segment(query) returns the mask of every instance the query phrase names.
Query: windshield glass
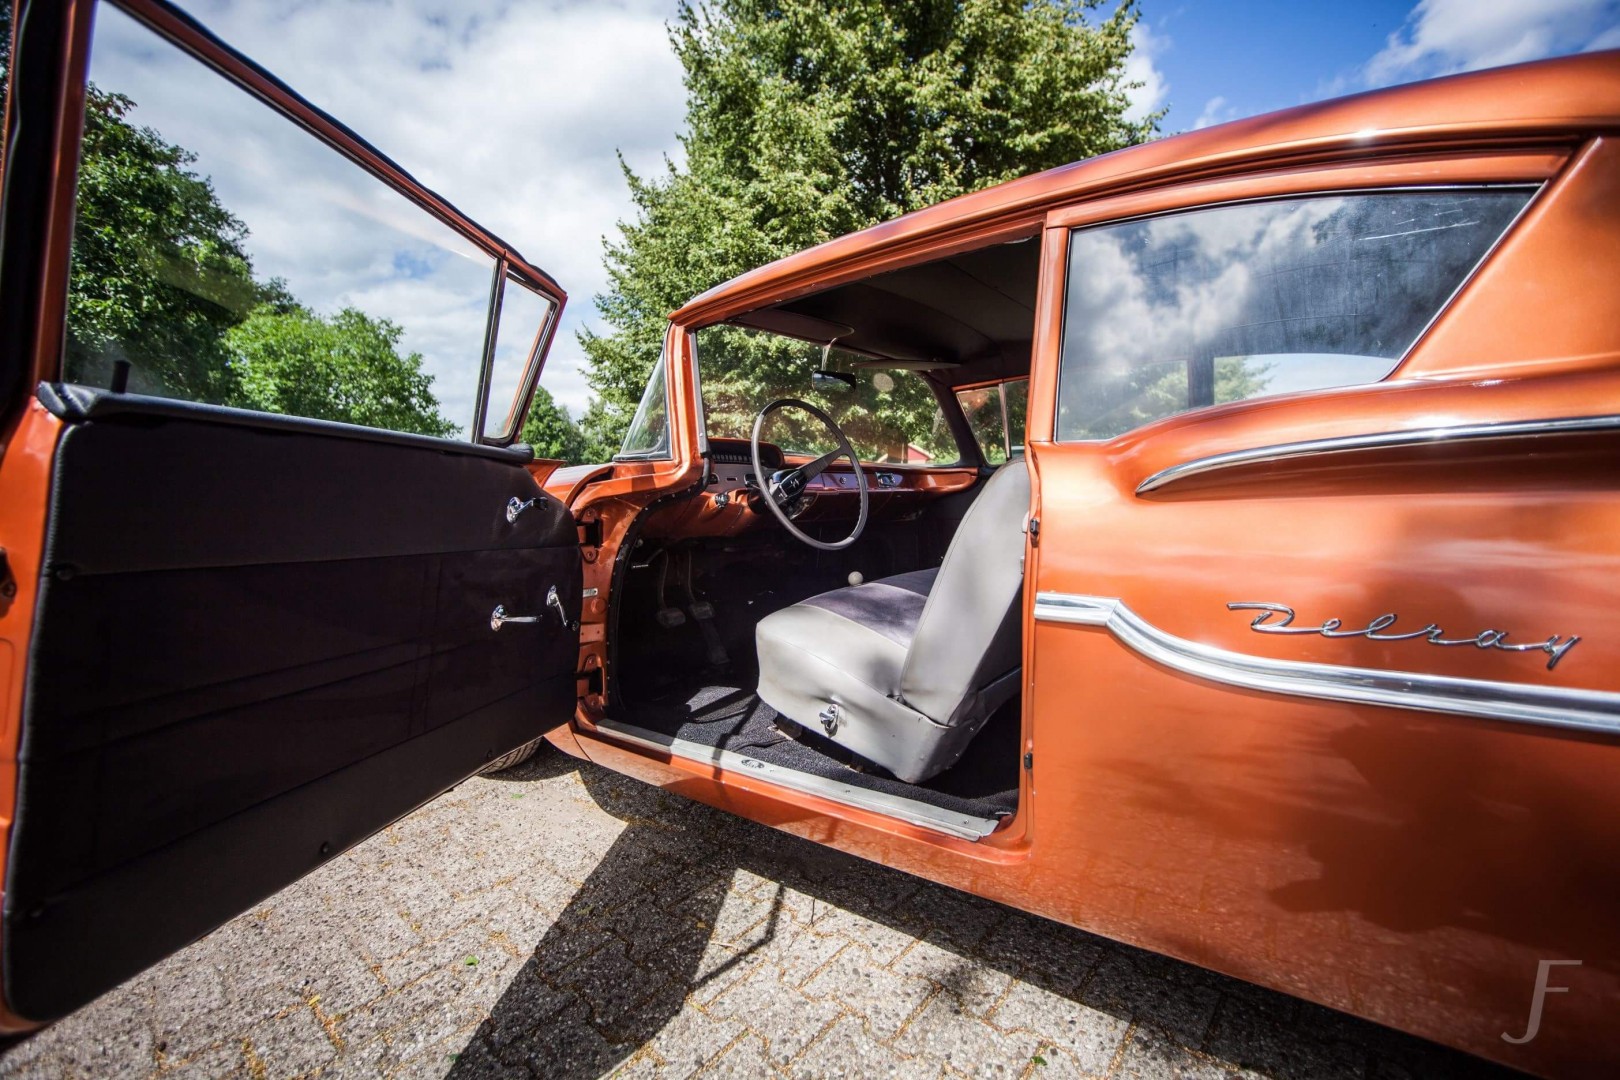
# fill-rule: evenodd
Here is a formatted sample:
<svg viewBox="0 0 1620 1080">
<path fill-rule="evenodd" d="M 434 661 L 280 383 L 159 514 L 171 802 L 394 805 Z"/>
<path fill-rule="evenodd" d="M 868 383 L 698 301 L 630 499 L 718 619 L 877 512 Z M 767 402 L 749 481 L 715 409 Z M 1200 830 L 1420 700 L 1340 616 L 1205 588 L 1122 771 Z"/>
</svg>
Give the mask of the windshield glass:
<svg viewBox="0 0 1620 1080">
<path fill-rule="evenodd" d="M 811 378 L 823 363 L 823 348 L 818 345 L 746 328 L 719 325 L 698 332 L 698 361 L 707 428 L 711 437 L 749 439 L 758 410 L 778 398 L 800 399 L 827 412 L 843 431 L 863 461 L 885 464 L 904 463 L 950 466 L 961 458 L 928 382 L 916 372 L 883 368 L 880 362 L 833 348 L 827 352 L 825 370 L 844 376 L 844 380 Z M 770 416 L 760 437 L 791 454 L 820 455 L 834 449 L 833 437 L 818 420 L 801 410 L 785 410 Z"/>
<path fill-rule="evenodd" d="M 618 458 L 659 458 L 668 456 L 670 447 L 669 439 L 668 410 L 664 362 L 661 357 L 654 365 L 641 400 L 631 422 L 619 453 Z"/>
</svg>

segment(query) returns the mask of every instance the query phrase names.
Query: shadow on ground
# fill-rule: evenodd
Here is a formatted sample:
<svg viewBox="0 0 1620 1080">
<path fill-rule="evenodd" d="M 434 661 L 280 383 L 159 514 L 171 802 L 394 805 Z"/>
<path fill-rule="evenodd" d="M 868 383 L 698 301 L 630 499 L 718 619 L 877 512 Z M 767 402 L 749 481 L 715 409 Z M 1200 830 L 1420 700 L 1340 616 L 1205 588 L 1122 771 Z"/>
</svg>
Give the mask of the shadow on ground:
<svg viewBox="0 0 1620 1080">
<path fill-rule="evenodd" d="M 1377 1025 L 1035 917 L 836 852 L 618 776 L 545 747 L 534 761 L 492 778 L 518 783 L 574 772 L 596 803 L 626 826 L 553 924 L 451 1067 L 452 1078 L 510 1075 L 516 1068 L 541 1076 L 582 1080 L 609 1074 L 650 1043 L 667 1060 L 696 1065 L 724 1045 L 662 1046 L 656 1041 L 692 1001 L 707 1005 L 758 967 L 788 964 L 793 986 L 809 982 L 825 959 L 802 944 L 787 948 L 787 937 L 817 932 L 822 920 L 871 921 L 878 929 L 925 940 L 952 958 L 933 978 L 946 993 L 965 994 L 989 972 L 1033 984 L 1071 1003 L 1076 1014 L 1107 1014 L 1224 1063 L 1275 1076 L 1509 1076 L 1518 1074 Z M 740 913 L 728 926 L 729 898 L 743 901 Z"/>
</svg>

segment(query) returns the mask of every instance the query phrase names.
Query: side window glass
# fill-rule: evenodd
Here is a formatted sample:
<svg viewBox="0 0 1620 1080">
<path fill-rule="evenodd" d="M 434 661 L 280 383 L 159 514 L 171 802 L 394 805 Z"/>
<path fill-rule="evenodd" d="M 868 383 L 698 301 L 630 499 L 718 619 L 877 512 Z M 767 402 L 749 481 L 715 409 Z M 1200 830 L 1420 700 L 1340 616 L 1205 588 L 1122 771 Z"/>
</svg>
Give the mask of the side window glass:
<svg viewBox="0 0 1620 1080">
<path fill-rule="evenodd" d="M 957 391 L 957 399 L 978 443 L 985 462 L 991 465 L 1000 465 L 1011 457 L 1023 454 L 1027 405 L 1027 378 Z"/>
<path fill-rule="evenodd" d="M 106 3 L 97 10 L 72 257 L 64 370 L 67 381 L 107 387 L 126 363 L 129 391 L 442 437 L 471 438 L 495 264 L 492 257 L 314 136 Z M 513 331 L 513 366 L 522 367 L 534 335 L 533 311 L 527 329 Z M 507 400 L 489 409 L 495 428 L 509 421 L 513 379 L 506 379 Z"/>
<path fill-rule="evenodd" d="M 957 390 L 957 398 L 977 442 L 985 462 L 991 465 L 1000 465 L 1008 459 L 1001 384 Z"/>
<path fill-rule="evenodd" d="M 504 442 L 515 436 L 519 416 L 525 406 L 524 393 L 533 381 L 555 305 L 550 298 L 543 296 L 515 277 L 508 275 L 505 281 L 500 307 L 492 366 L 486 395 L 482 435 L 491 441 Z"/>
<path fill-rule="evenodd" d="M 1225 206 L 1074 230 L 1070 238 L 1057 423 L 1059 440 L 1104 440 L 1188 409 L 1269 395 L 1379 381 L 1393 369 L 1524 206 L 1531 191 L 1489 189 L 1340 195 Z"/>
<path fill-rule="evenodd" d="M 1011 456 L 1019 456 L 1023 454 L 1026 443 L 1026 427 L 1028 392 L 1028 379 L 1008 381 L 1002 385 L 1007 417 L 1006 423 L 1009 442 L 1009 452 Z"/>
</svg>

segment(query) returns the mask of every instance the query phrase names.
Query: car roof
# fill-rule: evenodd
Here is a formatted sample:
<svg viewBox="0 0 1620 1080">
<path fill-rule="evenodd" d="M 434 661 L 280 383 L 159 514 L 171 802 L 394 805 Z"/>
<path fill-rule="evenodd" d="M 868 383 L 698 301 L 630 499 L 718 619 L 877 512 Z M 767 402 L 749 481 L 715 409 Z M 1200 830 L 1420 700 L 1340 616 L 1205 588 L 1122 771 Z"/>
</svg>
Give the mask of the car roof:
<svg viewBox="0 0 1620 1080">
<path fill-rule="evenodd" d="M 907 247 L 946 232 L 1036 221 L 1049 209 L 1078 199 L 1273 163 L 1340 156 L 1346 153 L 1432 148 L 1446 144 L 1514 144 L 1577 140 L 1605 130 L 1620 130 L 1620 50 L 1609 50 L 1445 77 L 1313 103 L 1159 139 L 1011 181 L 931 206 L 797 253 L 738 276 L 699 295 L 670 316 L 687 326 L 718 320 L 819 287 L 842 267 L 904 252 Z"/>
</svg>

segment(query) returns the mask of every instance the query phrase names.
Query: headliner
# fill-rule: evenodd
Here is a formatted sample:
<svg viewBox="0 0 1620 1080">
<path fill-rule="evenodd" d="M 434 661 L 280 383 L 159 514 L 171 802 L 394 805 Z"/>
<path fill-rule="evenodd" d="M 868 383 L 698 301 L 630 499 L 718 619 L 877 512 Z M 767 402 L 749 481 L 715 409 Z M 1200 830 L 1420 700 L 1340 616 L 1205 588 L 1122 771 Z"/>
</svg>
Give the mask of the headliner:
<svg viewBox="0 0 1620 1080">
<path fill-rule="evenodd" d="M 737 316 L 728 322 L 822 344 L 836 339 L 838 349 L 871 357 L 878 368 L 886 361 L 928 367 L 947 384 L 961 385 L 1025 373 L 1029 367 L 1041 249 L 1038 238 L 1026 237 L 862 279 Z"/>
</svg>

